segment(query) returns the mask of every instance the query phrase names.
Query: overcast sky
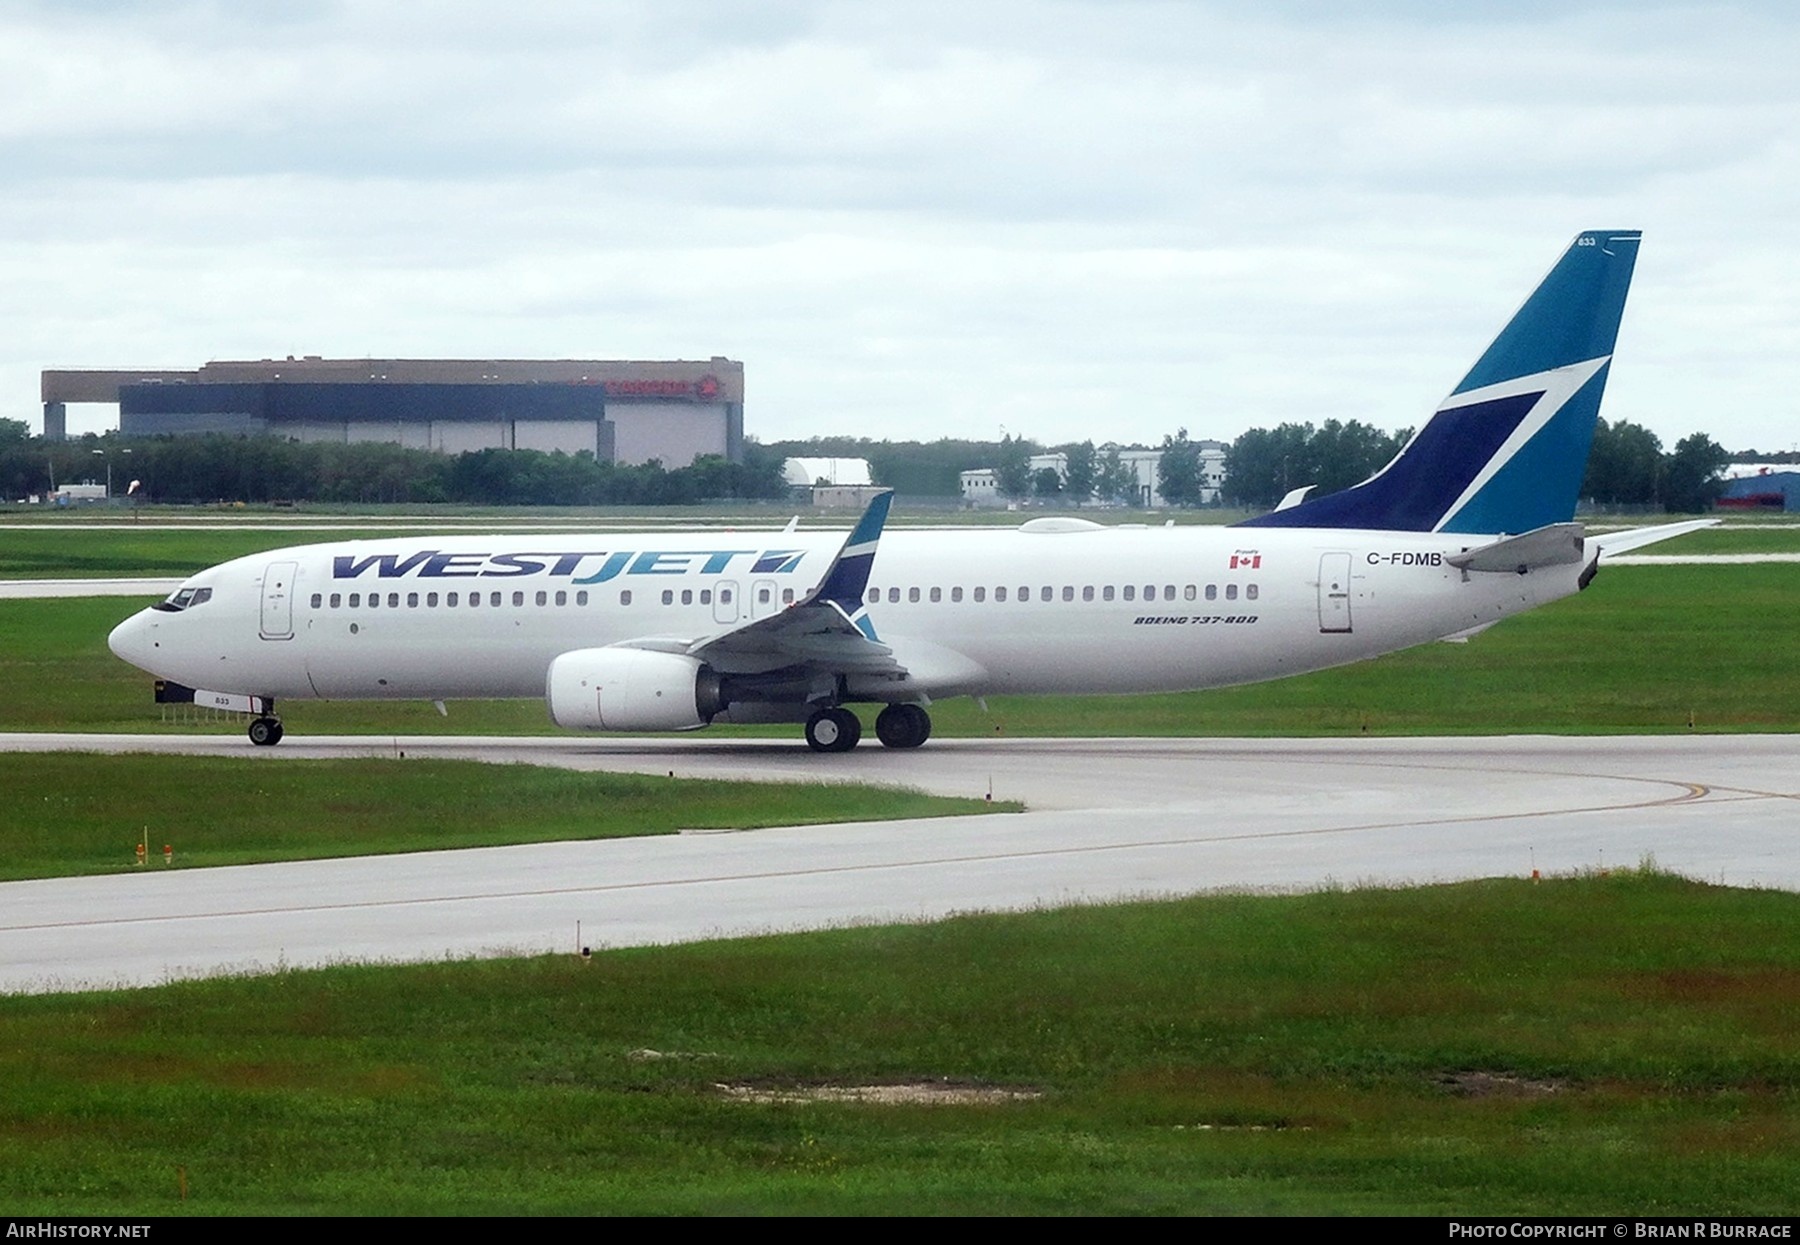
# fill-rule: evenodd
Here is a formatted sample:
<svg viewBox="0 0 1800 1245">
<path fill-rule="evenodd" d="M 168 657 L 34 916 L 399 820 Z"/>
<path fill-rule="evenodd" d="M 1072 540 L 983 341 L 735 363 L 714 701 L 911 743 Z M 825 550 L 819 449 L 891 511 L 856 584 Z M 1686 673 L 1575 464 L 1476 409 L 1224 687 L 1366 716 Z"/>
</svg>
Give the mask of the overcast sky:
<svg viewBox="0 0 1800 1245">
<path fill-rule="evenodd" d="M 1388 429 L 1420 423 L 1579 229 L 1642 228 L 1646 235 L 1604 411 L 1675 440 L 1702 429 L 1730 448 L 1788 449 L 1800 439 L 1800 7 L 1789 4 L 1381 3 L 850 2 L 409 2 L 0 3 L 0 415 L 41 424 L 37 374 L 46 367 L 192 367 L 208 360 L 288 356 L 736 358 L 747 368 L 746 431 L 761 440 L 838 433 L 901 439 L 962 435 L 1157 442 L 1178 427 L 1219 439 L 1286 420 L 1360 419 Z M 71 432 L 116 426 L 114 407 L 74 407 Z"/>
</svg>

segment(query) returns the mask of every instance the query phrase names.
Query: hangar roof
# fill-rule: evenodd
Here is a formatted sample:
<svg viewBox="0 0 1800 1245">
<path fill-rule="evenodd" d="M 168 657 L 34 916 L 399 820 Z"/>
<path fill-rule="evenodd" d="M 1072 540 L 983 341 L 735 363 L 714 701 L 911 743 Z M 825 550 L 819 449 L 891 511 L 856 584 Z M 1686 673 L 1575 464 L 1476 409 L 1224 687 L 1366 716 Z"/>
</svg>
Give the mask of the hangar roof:
<svg viewBox="0 0 1800 1245">
<path fill-rule="evenodd" d="M 41 400 L 47 403 L 118 402 L 122 384 L 235 384 L 289 381 L 353 384 L 408 383 L 467 384 L 591 384 L 601 386 L 607 399 L 743 403 L 744 393 L 743 363 L 717 356 L 705 361 L 343 359 L 307 356 L 249 361 L 212 361 L 193 371 L 158 369 L 50 369 L 41 373 Z"/>
</svg>

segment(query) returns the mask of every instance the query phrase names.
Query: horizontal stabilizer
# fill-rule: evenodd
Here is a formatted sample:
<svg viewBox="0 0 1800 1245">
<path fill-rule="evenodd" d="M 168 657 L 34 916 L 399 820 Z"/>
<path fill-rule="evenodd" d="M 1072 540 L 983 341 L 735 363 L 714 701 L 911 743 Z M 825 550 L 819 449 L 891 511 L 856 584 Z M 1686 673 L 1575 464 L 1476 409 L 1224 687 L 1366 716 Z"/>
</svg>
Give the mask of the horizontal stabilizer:
<svg viewBox="0 0 1800 1245">
<path fill-rule="evenodd" d="M 1552 524 L 1461 553 L 1448 555 L 1445 562 L 1466 571 L 1522 573 L 1542 567 L 1577 564 L 1584 560 L 1584 528 L 1578 523 Z"/>
<path fill-rule="evenodd" d="M 1717 519 L 1702 519 L 1595 535 L 1593 542 L 1603 554 L 1614 554 L 1626 552 L 1716 525 L 1721 521 Z"/>
</svg>

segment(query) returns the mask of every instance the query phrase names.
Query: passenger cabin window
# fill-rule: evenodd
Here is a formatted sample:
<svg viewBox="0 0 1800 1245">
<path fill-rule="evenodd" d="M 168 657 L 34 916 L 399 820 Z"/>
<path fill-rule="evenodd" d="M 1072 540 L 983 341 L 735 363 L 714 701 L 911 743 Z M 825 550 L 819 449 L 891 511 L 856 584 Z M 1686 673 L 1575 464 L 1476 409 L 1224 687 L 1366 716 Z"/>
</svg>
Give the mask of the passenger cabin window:
<svg viewBox="0 0 1800 1245">
<path fill-rule="evenodd" d="M 322 607 L 322 594 L 314 593 L 311 597 L 311 608 L 318 609 Z"/>
<path fill-rule="evenodd" d="M 1259 591 L 1258 585 L 1254 583 L 1249 583 L 1245 589 L 1245 595 L 1247 599 L 1252 600 L 1258 599 Z"/>
<path fill-rule="evenodd" d="M 1238 585 L 1234 583 L 1226 586 L 1225 596 L 1227 600 L 1236 600 L 1238 597 Z"/>
<path fill-rule="evenodd" d="M 960 586 L 952 587 L 951 594 L 951 599 L 952 603 L 960 603 L 963 599 L 963 590 Z"/>
<path fill-rule="evenodd" d="M 908 589 L 908 599 L 909 603 L 917 603 L 920 599 L 920 590 L 916 587 Z"/>
<path fill-rule="evenodd" d="M 1007 599 L 1007 588 L 1003 586 L 995 588 L 995 601 L 999 603 L 1004 603 Z"/>
<path fill-rule="evenodd" d="M 1211 601 L 1217 599 L 1217 584 L 1208 584 L 1205 589 L 1205 599 Z"/>
<path fill-rule="evenodd" d="M 986 598 L 986 590 L 984 586 L 978 586 L 973 589 L 973 600 L 977 603 L 983 603 Z"/>
<path fill-rule="evenodd" d="M 1123 599 L 1128 602 L 1134 601 L 1136 596 L 1136 590 L 1135 585 L 1125 585 L 1122 591 Z"/>
</svg>

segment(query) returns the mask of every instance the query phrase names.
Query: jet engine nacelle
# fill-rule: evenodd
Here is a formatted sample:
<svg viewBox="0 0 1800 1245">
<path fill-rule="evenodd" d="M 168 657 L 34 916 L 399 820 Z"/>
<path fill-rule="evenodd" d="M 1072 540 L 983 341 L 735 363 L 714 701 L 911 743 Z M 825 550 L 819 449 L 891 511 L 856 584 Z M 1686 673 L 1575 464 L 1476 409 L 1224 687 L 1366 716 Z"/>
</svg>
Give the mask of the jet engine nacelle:
<svg viewBox="0 0 1800 1245">
<path fill-rule="evenodd" d="M 724 707 L 718 674 L 697 658 L 633 648 L 609 647 L 569 651 L 555 658 L 547 669 L 546 700 L 552 721 L 564 729 L 621 731 L 679 730 L 706 726 Z"/>
</svg>

